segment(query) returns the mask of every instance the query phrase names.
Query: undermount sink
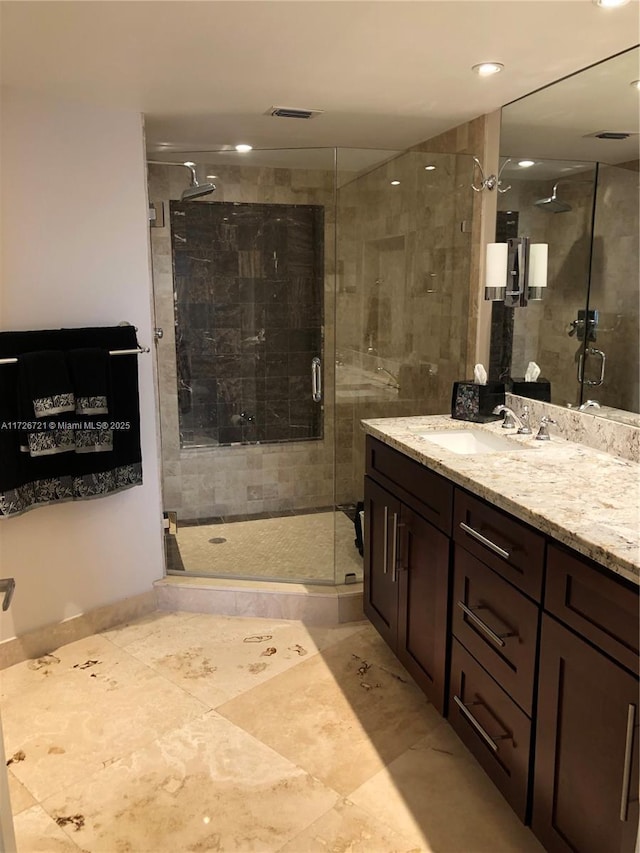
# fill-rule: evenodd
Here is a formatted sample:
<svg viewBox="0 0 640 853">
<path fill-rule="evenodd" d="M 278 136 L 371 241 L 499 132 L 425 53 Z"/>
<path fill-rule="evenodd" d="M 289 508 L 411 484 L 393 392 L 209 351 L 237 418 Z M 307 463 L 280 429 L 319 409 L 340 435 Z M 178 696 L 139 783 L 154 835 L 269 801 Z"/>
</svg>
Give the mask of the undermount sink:
<svg viewBox="0 0 640 853">
<path fill-rule="evenodd" d="M 494 453 L 502 451 L 511 451 L 524 449 L 523 445 L 515 442 L 510 438 L 475 429 L 463 429 L 459 430 L 427 431 L 418 433 L 419 437 L 436 444 L 448 450 L 458 454 L 467 454 Z"/>
</svg>

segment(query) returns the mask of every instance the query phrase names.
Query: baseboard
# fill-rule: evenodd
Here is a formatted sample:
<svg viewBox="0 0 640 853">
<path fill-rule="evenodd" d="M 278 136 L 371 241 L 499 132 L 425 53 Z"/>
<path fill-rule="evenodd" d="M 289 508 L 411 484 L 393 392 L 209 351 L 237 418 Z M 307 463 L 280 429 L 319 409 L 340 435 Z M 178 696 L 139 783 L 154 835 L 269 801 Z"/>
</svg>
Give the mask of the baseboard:
<svg viewBox="0 0 640 853">
<path fill-rule="evenodd" d="M 0 671 L 17 663 L 51 653 L 61 646 L 140 617 L 157 609 L 157 598 L 155 588 L 148 591 L 95 609 L 60 622 L 51 624 L 4 641 L 0 645 Z"/>
</svg>

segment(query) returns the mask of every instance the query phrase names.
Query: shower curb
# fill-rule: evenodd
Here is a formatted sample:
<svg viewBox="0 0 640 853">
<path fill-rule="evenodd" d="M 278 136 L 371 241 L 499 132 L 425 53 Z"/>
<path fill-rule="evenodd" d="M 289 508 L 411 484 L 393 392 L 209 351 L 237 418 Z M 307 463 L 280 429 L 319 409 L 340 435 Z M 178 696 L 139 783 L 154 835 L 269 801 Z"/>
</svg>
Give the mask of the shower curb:
<svg viewBox="0 0 640 853">
<path fill-rule="evenodd" d="M 334 625 L 363 620 L 363 583 L 343 585 L 315 585 L 243 581 L 212 578 L 185 578 L 170 576 L 154 582 L 158 610 L 175 610 L 222 615 L 296 620 L 309 624 Z"/>
</svg>

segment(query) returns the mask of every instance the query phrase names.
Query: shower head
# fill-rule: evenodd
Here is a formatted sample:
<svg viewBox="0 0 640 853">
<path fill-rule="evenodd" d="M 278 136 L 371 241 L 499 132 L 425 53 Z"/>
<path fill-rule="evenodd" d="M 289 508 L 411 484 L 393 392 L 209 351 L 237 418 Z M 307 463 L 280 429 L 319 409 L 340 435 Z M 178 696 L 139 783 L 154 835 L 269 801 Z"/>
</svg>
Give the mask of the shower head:
<svg viewBox="0 0 640 853">
<path fill-rule="evenodd" d="M 185 162 L 182 165 L 190 170 L 191 174 L 191 185 L 183 191 L 181 195 L 181 201 L 191 200 L 211 193 L 215 191 L 216 187 L 213 183 L 207 183 L 199 184 L 196 177 L 195 164 L 192 162 Z"/>
<path fill-rule="evenodd" d="M 552 193 L 550 197 L 537 200 L 533 204 L 552 213 L 568 212 L 572 210 L 572 206 L 566 202 L 560 201 L 557 197 L 557 188 L 560 183 L 567 183 L 572 185 L 579 184 L 589 184 L 594 187 L 594 180 L 585 180 L 559 179 L 553 186 Z"/>
<path fill-rule="evenodd" d="M 549 212 L 554 213 L 567 212 L 573 210 L 570 204 L 563 202 L 557 199 L 554 192 L 550 197 L 538 200 L 534 202 L 535 205 Z"/>
<path fill-rule="evenodd" d="M 211 193 L 216 190 L 216 186 L 211 183 L 198 183 L 195 168 L 195 163 L 190 161 L 182 163 L 178 163 L 163 161 L 148 160 L 147 163 L 166 166 L 177 166 L 190 169 L 191 177 L 191 184 L 181 193 L 181 201 L 191 200 Z"/>
<path fill-rule="evenodd" d="M 181 193 L 181 201 L 192 200 L 211 193 L 216 190 L 216 186 L 211 183 L 198 184 L 196 180 L 195 182 Z"/>
</svg>

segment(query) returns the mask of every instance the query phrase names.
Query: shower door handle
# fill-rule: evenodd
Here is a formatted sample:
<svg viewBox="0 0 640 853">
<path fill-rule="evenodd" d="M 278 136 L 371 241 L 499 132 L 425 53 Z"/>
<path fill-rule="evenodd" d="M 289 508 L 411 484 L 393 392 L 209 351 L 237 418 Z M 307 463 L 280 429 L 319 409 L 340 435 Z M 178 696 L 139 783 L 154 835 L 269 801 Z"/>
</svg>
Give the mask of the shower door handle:
<svg viewBox="0 0 640 853">
<path fill-rule="evenodd" d="M 321 362 L 320 358 L 314 357 L 311 363 L 311 374 L 312 398 L 314 402 L 320 402 L 322 399 L 322 385 Z"/>
</svg>

